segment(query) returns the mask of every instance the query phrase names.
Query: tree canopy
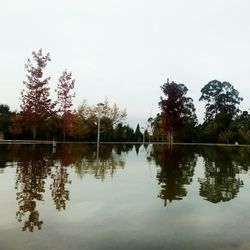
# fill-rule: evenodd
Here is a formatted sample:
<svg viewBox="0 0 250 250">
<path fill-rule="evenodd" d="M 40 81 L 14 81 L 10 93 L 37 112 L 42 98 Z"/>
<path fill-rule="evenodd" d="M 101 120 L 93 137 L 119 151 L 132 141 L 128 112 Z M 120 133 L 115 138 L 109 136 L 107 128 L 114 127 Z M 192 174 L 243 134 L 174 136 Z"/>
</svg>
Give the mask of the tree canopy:
<svg viewBox="0 0 250 250">
<path fill-rule="evenodd" d="M 159 103 L 162 113 L 163 124 L 162 125 L 165 131 L 169 133 L 171 138 L 170 139 L 171 143 L 173 140 L 173 133 L 184 125 L 184 122 L 191 122 L 196 123 L 197 121 L 195 110 L 192 98 L 186 96 L 188 89 L 184 84 L 178 84 L 172 81 L 171 84 L 168 79 L 167 82 L 162 85 L 161 88 L 165 96 L 165 100 L 162 96 Z"/>
<path fill-rule="evenodd" d="M 45 56 L 43 53 L 41 48 L 38 52 L 32 52 L 33 60 L 33 64 L 29 58 L 25 66 L 27 70 L 27 79 L 29 80 L 23 82 L 25 87 L 21 93 L 21 99 L 22 103 L 21 107 L 24 120 L 26 126 L 32 130 L 33 134 L 33 139 L 36 139 L 36 135 L 37 131 L 43 123 L 47 121 L 50 116 L 55 105 L 51 100 L 49 96 L 49 89 L 48 84 L 51 77 L 43 78 L 44 72 L 43 72 L 47 64 L 50 60 L 50 56 L 48 52 Z"/>
<path fill-rule="evenodd" d="M 228 115 L 231 119 L 235 117 L 239 112 L 240 111 L 238 107 L 238 106 L 243 99 L 243 98 L 239 96 L 239 92 L 228 82 L 221 82 L 217 80 L 215 80 L 208 82 L 201 90 L 202 95 L 199 99 L 200 101 L 204 101 L 206 102 L 205 109 L 205 120 L 208 121 L 214 118 L 217 114 L 222 112 Z"/>
</svg>

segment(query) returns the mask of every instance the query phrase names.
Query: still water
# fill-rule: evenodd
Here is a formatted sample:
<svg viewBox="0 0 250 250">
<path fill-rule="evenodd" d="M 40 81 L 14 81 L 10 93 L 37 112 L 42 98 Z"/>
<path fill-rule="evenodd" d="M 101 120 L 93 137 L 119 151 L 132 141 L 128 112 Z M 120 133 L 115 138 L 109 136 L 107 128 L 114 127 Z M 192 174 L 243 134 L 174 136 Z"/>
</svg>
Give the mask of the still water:
<svg viewBox="0 0 250 250">
<path fill-rule="evenodd" d="M 98 152 L 95 145 L 77 144 L 59 144 L 54 151 L 51 145 L 0 145 L 0 249 L 106 249 L 110 250 L 131 249 L 250 249 L 250 178 L 249 174 L 250 160 L 250 147 L 220 147 L 174 146 L 170 148 L 168 145 L 101 145 Z"/>
</svg>

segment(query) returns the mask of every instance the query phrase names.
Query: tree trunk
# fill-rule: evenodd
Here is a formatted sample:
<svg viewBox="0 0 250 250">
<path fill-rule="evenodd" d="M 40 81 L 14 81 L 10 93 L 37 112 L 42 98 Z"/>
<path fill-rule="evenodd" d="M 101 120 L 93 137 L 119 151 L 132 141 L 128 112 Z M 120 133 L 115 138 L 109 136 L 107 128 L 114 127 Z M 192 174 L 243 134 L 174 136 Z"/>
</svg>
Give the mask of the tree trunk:
<svg viewBox="0 0 250 250">
<path fill-rule="evenodd" d="M 32 136 L 34 141 L 36 138 L 37 130 L 38 129 L 34 128 L 32 130 L 33 135 Z"/>
</svg>

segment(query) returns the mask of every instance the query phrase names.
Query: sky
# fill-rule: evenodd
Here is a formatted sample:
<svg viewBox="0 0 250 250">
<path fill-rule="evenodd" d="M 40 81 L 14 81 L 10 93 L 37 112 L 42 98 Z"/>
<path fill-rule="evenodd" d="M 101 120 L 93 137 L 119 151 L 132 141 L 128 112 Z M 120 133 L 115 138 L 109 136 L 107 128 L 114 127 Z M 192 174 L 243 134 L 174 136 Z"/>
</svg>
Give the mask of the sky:
<svg viewBox="0 0 250 250">
<path fill-rule="evenodd" d="M 73 102 L 76 109 L 84 99 L 91 105 L 95 105 L 107 97 L 110 103 L 115 103 L 122 109 L 126 108 L 128 115 L 126 122 L 134 128 L 138 122 L 142 126 L 146 126 L 148 118 L 159 112 L 158 103 L 162 94 L 160 87 L 168 78 L 172 81 L 185 84 L 189 90 L 187 95 L 193 98 L 198 118 L 201 123 L 204 117 L 204 103 L 199 102 L 201 88 L 211 80 L 228 81 L 236 88 L 244 99 L 240 108 L 247 111 L 250 107 L 250 100 L 248 96 L 250 92 L 250 14 L 250 0 L 116 0 L 45 0 L 41 1 L 29 0 L 0 0 L 0 63 L 1 67 L 0 82 L 0 103 L 8 104 L 12 110 L 20 110 L 20 93 L 24 86 L 22 82 L 27 79 L 24 65 L 31 56 L 32 51 L 38 51 L 41 47 L 44 53 L 50 52 L 52 61 L 46 66 L 45 75 L 52 77 L 50 84 L 52 99 L 57 98 L 54 90 L 57 85 L 58 79 L 64 69 L 71 71 L 76 81 L 75 86 L 76 97 Z"/>
</svg>

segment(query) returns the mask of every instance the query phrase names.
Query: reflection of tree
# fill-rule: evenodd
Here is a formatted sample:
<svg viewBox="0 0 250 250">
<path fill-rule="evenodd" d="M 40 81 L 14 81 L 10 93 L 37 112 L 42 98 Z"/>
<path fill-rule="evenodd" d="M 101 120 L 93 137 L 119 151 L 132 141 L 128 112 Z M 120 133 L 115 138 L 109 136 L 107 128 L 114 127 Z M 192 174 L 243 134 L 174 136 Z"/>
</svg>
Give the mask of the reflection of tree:
<svg viewBox="0 0 250 250">
<path fill-rule="evenodd" d="M 68 175 L 67 171 L 67 167 L 65 166 L 56 166 L 52 174 L 51 175 L 52 180 L 53 178 L 53 182 L 50 186 L 51 191 L 52 189 L 52 197 L 56 206 L 56 209 L 60 211 L 61 209 L 65 209 L 66 207 L 66 201 L 70 200 L 69 199 L 69 190 L 66 189 L 65 186 L 67 183 L 69 184 L 72 182 L 68 180 L 69 173 Z"/>
<path fill-rule="evenodd" d="M 17 198 L 19 208 L 16 214 L 16 216 L 19 222 L 24 221 L 23 231 L 29 230 L 31 233 L 36 228 L 40 230 L 43 222 L 39 217 L 39 213 L 36 207 L 38 201 L 43 201 L 43 194 L 45 191 L 45 180 L 50 172 L 50 168 L 48 166 L 48 162 L 37 148 L 38 147 L 25 147 L 25 150 L 20 151 L 20 158 L 18 163 L 16 167 L 16 180 Z"/>
<path fill-rule="evenodd" d="M 127 153 L 132 150 L 133 150 L 134 145 L 132 144 L 126 143 L 128 144 L 118 144 L 114 145 L 114 147 L 113 148 L 116 154 L 121 155 L 123 153 Z"/>
<path fill-rule="evenodd" d="M 196 164 L 197 158 L 191 148 L 185 147 L 181 147 L 175 146 L 170 148 L 168 145 L 154 145 L 152 150 L 151 157 L 147 157 L 150 162 L 153 156 L 156 164 L 157 165 L 161 166 L 157 173 L 157 178 L 161 187 L 160 193 L 158 197 L 164 200 L 164 205 L 166 206 L 168 201 L 171 202 L 174 200 L 180 200 L 188 194 L 184 185 L 192 183 L 192 177 L 194 173 L 194 168 Z"/>
<path fill-rule="evenodd" d="M 228 201 L 236 197 L 240 189 L 243 185 L 243 181 L 236 175 L 240 173 L 241 169 L 238 165 L 240 161 L 245 167 L 243 154 L 244 149 L 240 148 L 232 147 L 219 148 L 207 147 L 208 148 L 203 148 L 202 153 L 204 159 L 205 173 L 205 178 L 199 178 L 200 186 L 200 195 L 210 202 L 217 203 L 221 201 Z M 239 158 L 240 154 L 243 158 Z"/>
<path fill-rule="evenodd" d="M 127 152 L 132 149 L 131 148 L 131 147 L 124 146 L 124 147 L 120 145 L 113 145 L 109 144 L 111 145 L 100 146 L 98 159 L 95 153 L 95 151 L 88 155 L 83 155 L 83 157 L 78 160 L 75 164 L 75 168 L 77 173 L 80 177 L 82 177 L 86 174 L 90 174 L 94 176 L 99 179 L 104 180 L 108 173 L 112 178 L 117 168 L 124 168 L 125 163 L 123 159 L 122 158 L 122 153 Z"/>
<path fill-rule="evenodd" d="M 124 168 L 123 154 L 134 147 L 131 145 L 101 145 L 98 158 L 95 144 L 90 145 L 80 144 L 58 144 L 55 153 L 53 154 L 51 145 L 1 145 L 0 149 L 4 149 L 0 152 L 1 159 L 0 162 L 2 167 L 8 166 L 16 167 L 16 183 L 15 187 L 17 190 L 16 197 L 18 204 L 18 210 L 16 213 L 16 217 L 19 222 L 24 222 L 22 230 L 32 232 L 37 229 L 41 229 L 43 222 L 39 216 L 38 206 L 43 200 L 43 194 L 45 191 L 46 181 L 51 177 L 52 181 L 50 187 L 52 198 L 56 207 L 59 211 L 66 208 L 66 203 L 69 199 L 70 194 L 67 185 L 71 183 L 69 177 L 68 168 L 73 167 L 78 175 L 82 176 L 87 173 L 93 175 L 97 178 L 104 180 L 108 173 L 112 177 L 118 168 Z"/>
<path fill-rule="evenodd" d="M 140 151 L 141 144 L 135 144 L 135 149 L 137 156 L 139 153 L 139 149 Z"/>
</svg>

